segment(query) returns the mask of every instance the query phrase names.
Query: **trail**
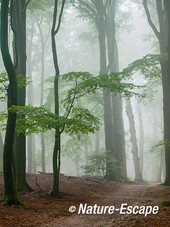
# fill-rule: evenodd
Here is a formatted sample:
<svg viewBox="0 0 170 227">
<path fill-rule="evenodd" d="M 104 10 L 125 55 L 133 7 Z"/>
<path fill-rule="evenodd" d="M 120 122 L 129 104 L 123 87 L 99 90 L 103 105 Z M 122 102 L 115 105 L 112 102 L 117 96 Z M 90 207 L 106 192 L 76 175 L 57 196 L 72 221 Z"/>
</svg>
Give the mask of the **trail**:
<svg viewBox="0 0 170 227">
<path fill-rule="evenodd" d="M 120 216 L 119 212 L 114 212 L 114 214 L 92 215 L 82 215 L 77 214 L 77 211 L 68 217 L 61 217 L 53 222 L 49 224 L 43 226 L 58 227 L 71 227 L 75 226 L 80 227 L 98 227 L 129 226 L 146 226 L 150 227 L 155 226 L 168 226 L 168 217 L 166 217 L 166 214 L 163 209 L 160 209 L 159 213 L 155 215 L 151 214 L 146 217 L 143 215 L 129 215 L 125 214 Z M 141 184 L 143 185 L 135 184 L 123 184 L 115 190 L 106 192 L 104 192 L 92 203 L 87 205 L 92 205 L 96 204 L 102 206 L 115 206 L 116 208 L 120 208 L 122 203 L 126 203 L 131 206 L 136 206 L 134 205 L 143 206 L 141 205 L 148 206 L 158 206 L 162 203 L 163 197 L 163 191 L 161 192 L 163 186 L 151 184 Z M 159 195 L 157 196 L 158 191 Z M 169 190 L 169 186 L 167 189 Z M 167 195 L 165 195 L 167 199 Z"/>
</svg>

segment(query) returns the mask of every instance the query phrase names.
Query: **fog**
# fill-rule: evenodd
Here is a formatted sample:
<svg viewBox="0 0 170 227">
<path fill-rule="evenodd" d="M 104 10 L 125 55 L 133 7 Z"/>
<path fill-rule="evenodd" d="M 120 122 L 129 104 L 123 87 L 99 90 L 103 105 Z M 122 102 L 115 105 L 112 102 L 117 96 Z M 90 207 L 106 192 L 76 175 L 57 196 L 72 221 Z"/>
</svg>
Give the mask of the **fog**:
<svg viewBox="0 0 170 227">
<path fill-rule="evenodd" d="M 123 125 L 124 131 L 121 130 L 121 138 L 124 138 L 125 158 L 128 180 L 135 180 L 135 172 L 134 163 L 136 160 L 132 151 L 132 133 L 129 129 L 130 125 L 129 119 L 127 115 L 127 100 L 130 100 L 133 114 L 137 146 L 138 164 L 142 162 L 143 167 L 140 167 L 141 174 L 143 181 L 163 182 L 165 178 L 165 173 L 164 150 L 163 146 L 156 146 L 159 142 L 163 140 L 163 123 L 162 90 L 161 79 L 148 79 L 137 70 L 126 82 L 148 87 L 146 97 L 139 97 L 133 94 L 131 98 L 123 96 L 120 100 L 119 94 L 115 95 L 121 102 Z M 26 103 L 35 106 L 45 105 L 52 112 L 54 112 L 54 87 L 53 83 L 55 74 L 51 45 L 51 30 L 53 15 L 53 3 L 51 1 L 35 11 L 30 3 L 27 12 L 27 75 L 29 82 L 26 88 L 27 93 Z M 74 0 L 72 4 L 68 1 L 64 10 L 59 31 L 55 37 L 59 68 L 61 76 L 70 72 L 88 72 L 92 74 L 96 77 L 100 74 L 101 69 L 100 60 L 101 55 L 98 36 L 99 34 L 92 16 L 87 17 L 88 13 L 88 9 L 85 10 L 86 5 L 81 6 Z M 107 115 L 104 109 L 103 89 L 101 88 L 94 93 L 88 93 L 75 101 L 75 106 L 86 108 L 100 121 L 99 130 L 85 134 L 78 132 L 71 135 L 65 131 L 61 134 L 61 173 L 71 176 L 79 176 L 88 174 L 95 175 L 103 175 L 100 165 L 107 165 L 102 162 L 104 156 L 98 156 L 106 153 L 106 123 L 104 119 L 104 114 Z M 152 30 L 148 23 L 142 2 L 128 1 L 118 1 L 118 5 L 116 9 L 115 26 L 115 37 L 117 41 L 119 66 L 119 73 L 131 63 L 149 54 L 159 54 L 159 46 Z M 43 140 L 42 133 L 31 134 L 33 139 L 30 141 L 27 135 L 27 172 L 31 173 L 46 172 L 53 173 L 53 167 L 52 162 L 55 137 L 54 129 L 43 132 Z M 69 89 L 74 85 L 74 81 L 65 83 L 59 82 L 59 90 L 60 116 L 64 116 L 65 111 L 63 101 L 66 96 Z M 119 156 L 113 148 L 114 159 L 113 163 L 115 172 L 120 172 L 123 166 L 117 164 L 116 156 Z M 118 134 L 114 130 L 115 123 L 113 118 L 113 137 L 114 144 L 120 139 Z M 42 168 L 42 147 L 43 143 L 45 148 L 45 169 Z M 13 54 L 12 42 L 13 36 L 11 29 L 9 42 L 11 54 Z M 94 153 L 99 161 L 94 164 L 91 158 Z M 0 102 L 1 110 L 5 110 L 7 104 Z M 109 64 L 108 53 L 109 51 L 107 46 L 106 51 L 106 56 L 107 65 Z M 30 147 L 32 148 L 32 158 L 28 159 Z M 29 161 L 33 163 L 31 169 L 28 169 Z M 111 105 L 111 112 L 115 110 L 113 102 Z M 104 176 L 107 172 L 107 166 L 104 166 Z M 0 130 L 4 141 L 5 132 Z M 151 11 L 153 15 L 155 8 L 151 5 Z M 94 7 L 90 0 L 86 3 Z M 139 90 L 139 93 L 144 93 L 144 88 Z M 1 63 L 1 72 L 5 71 Z M 95 170 L 90 170 L 93 163 Z M 134 88 L 134 92 L 138 93 L 138 89 Z M 123 180 L 121 175 L 118 180 Z M 118 72 L 116 68 L 114 72 Z M 154 16 L 154 21 L 157 21 Z M 106 93 L 106 100 L 108 96 Z"/>
</svg>

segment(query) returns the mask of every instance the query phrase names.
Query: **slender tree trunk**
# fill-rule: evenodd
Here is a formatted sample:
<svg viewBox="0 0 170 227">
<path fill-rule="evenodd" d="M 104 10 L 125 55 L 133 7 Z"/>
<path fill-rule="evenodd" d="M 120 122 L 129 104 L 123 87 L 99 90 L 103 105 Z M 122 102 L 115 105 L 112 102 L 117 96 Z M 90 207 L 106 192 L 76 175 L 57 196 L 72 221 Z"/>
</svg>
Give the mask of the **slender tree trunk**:
<svg viewBox="0 0 170 227">
<path fill-rule="evenodd" d="M 163 64 L 165 64 L 167 73 L 163 74 L 163 88 L 164 106 L 164 138 L 166 143 L 165 146 L 165 154 L 166 172 L 165 184 L 170 186 L 170 145 L 169 147 L 170 141 L 170 123 L 169 119 L 170 113 L 170 101 L 169 103 L 170 97 L 170 1 L 166 0 L 165 1 L 165 8 L 167 12 L 168 24 L 168 46 L 167 50 L 168 54 L 168 61 L 165 63 L 162 63 L 161 66 L 163 66 Z"/>
<path fill-rule="evenodd" d="M 4 146 L 4 155 L 3 159 L 4 177 L 5 193 L 3 201 L 7 205 L 20 205 L 21 203 L 19 199 L 17 194 L 16 183 L 14 173 L 14 156 L 13 147 L 15 131 L 16 121 L 16 113 L 12 112 L 8 110 L 8 115 L 6 132 Z M 5 67 L 8 74 L 9 81 L 8 92 L 8 98 L 7 103 L 9 108 L 14 105 L 17 105 L 17 84 L 16 73 L 10 56 L 8 44 L 8 10 L 9 0 L 2 0 L 1 3 L 1 10 L 2 8 L 1 17 L 1 35 L 1 47 L 1 51 L 4 64 Z"/>
<path fill-rule="evenodd" d="M 143 122 L 143 118 L 142 114 L 141 107 L 140 103 L 138 103 L 138 110 L 139 126 L 140 134 L 139 149 L 140 164 L 140 168 L 142 177 L 143 177 L 143 168 L 144 152 L 144 135 Z"/>
<path fill-rule="evenodd" d="M 28 173 L 36 173 L 36 164 L 35 149 L 36 151 L 35 144 L 35 136 L 36 135 L 32 134 L 27 137 L 27 141 L 28 157 Z M 27 58 L 27 67 L 28 75 L 30 79 L 31 82 L 32 80 L 32 63 L 31 58 L 32 49 L 33 37 L 34 33 L 33 35 L 34 25 L 33 27 L 34 22 L 32 21 L 31 31 L 31 35 L 29 48 Z M 28 100 L 28 104 L 34 105 L 34 89 L 33 82 L 29 83 L 31 84 L 28 84 L 27 94 Z"/>
<path fill-rule="evenodd" d="M 45 63 L 44 65 L 45 61 L 45 45 L 43 35 L 42 33 L 40 24 L 37 21 L 38 29 L 40 34 L 41 42 L 41 86 L 40 103 L 41 107 L 44 103 L 44 77 Z M 45 140 L 44 133 L 41 133 L 41 141 L 42 157 L 42 172 L 45 172 L 46 171 L 45 164 Z"/>
<path fill-rule="evenodd" d="M 78 161 L 77 159 L 75 163 L 76 169 L 76 176 L 79 177 L 80 176 L 80 172 L 79 163 L 80 162 L 78 157 Z"/>
<path fill-rule="evenodd" d="M 59 30 L 61 22 L 61 19 L 65 3 L 65 0 L 62 1 L 62 7 L 60 13 L 59 20 L 57 28 L 56 27 L 57 12 L 58 6 L 58 0 L 55 0 L 54 10 L 53 17 L 53 22 L 51 32 L 52 47 L 53 61 L 55 70 L 54 89 L 54 96 L 55 108 L 55 112 L 56 118 L 59 118 L 59 76 L 60 74 L 58 62 L 57 52 L 55 40 L 55 36 Z M 53 189 L 51 193 L 52 196 L 59 196 L 59 177 L 61 161 L 61 135 L 60 130 L 58 125 L 55 129 L 55 141 L 53 155 Z"/>
<path fill-rule="evenodd" d="M 85 159 L 86 167 L 89 163 L 88 157 L 89 153 L 87 143 L 85 142 L 84 148 L 85 150 Z"/>
<path fill-rule="evenodd" d="M 129 122 L 130 137 L 130 141 L 132 146 L 132 151 L 133 159 L 135 174 L 135 181 L 143 182 L 142 178 L 140 168 L 138 153 L 138 149 L 136 135 L 135 125 L 134 118 L 132 110 L 131 103 L 129 99 L 126 99 L 126 111 Z"/>
<path fill-rule="evenodd" d="M 3 172 L 3 141 L 2 136 L 0 131 L 0 172 Z"/>
<path fill-rule="evenodd" d="M 170 24 L 170 5 L 169 0 L 164 1 L 165 5 L 162 4 L 162 1 L 158 0 L 156 0 L 157 13 L 158 17 L 160 31 L 158 31 L 152 20 L 147 4 L 147 0 L 143 0 L 143 3 L 148 21 L 149 24 L 153 30 L 159 42 L 160 49 L 160 53 L 163 54 L 168 54 L 169 57 L 170 55 Z M 162 79 L 163 93 L 163 102 L 164 132 L 165 150 L 165 154 L 166 172 L 165 185 L 170 185 L 170 147 L 168 143 L 169 143 L 170 139 L 170 123 L 169 119 L 170 111 L 170 101 L 169 103 L 170 97 L 170 58 L 168 57 L 168 61 L 161 62 Z"/>
<path fill-rule="evenodd" d="M 26 17 L 25 0 L 19 0 L 17 1 L 15 0 L 12 5 L 12 23 L 15 34 L 14 37 L 14 44 L 15 42 L 14 49 L 15 57 L 16 71 L 17 75 L 22 77 L 23 81 L 26 77 Z M 27 191 L 25 192 L 32 191 L 32 190 L 29 186 L 26 181 L 26 137 L 24 133 L 19 134 L 21 135 L 16 135 L 15 137 L 14 150 L 15 152 L 16 170 L 17 186 L 19 191 Z M 18 101 L 18 105 L 21 106 L 25 106 L 26 92 L 26 88 L 27 87 L 23 86 L 22 87 L 18 87 L 17 91 Z M 25 118 L 24 114 L 22 117 Z"/>
<path fill-rule="evenodd" d="M 96 134 L 96 142 L 95 147 L 95 151 L 98 155 L 100 148 L 100 131 L 97 131 Z"/>
<path fill-rule="evenodd" d="M 105 178 L 111 180 L 115 180 L 115 164 L 114 159 L 113 138 L 113 133 L 112 120 L 111 99 L 110 92 L 106 89 L 103 90 L 104 106 L 104 124 L 105 138 L 106 158 L 106 173 Z M 105 19 L 104 19 L 106 11 L 102 0 L 95 0 L 96 9 L 98 14 L 97 28 L 98 28 L 99 37 L 100 59 L 100 74 L 107 74 L 106 59 L 106 40 Z"/>
<path fill-rule="evenodd" d="M 160 182 L 161 182 L 161 179 L 163 171 L 163 161 L 165 157 L 164 156 L 164 152 L 162 151 L 160 155 L 160 160 L 158 172 L 157 176 L 157 180 L 155 181 Z"/>
</svg>

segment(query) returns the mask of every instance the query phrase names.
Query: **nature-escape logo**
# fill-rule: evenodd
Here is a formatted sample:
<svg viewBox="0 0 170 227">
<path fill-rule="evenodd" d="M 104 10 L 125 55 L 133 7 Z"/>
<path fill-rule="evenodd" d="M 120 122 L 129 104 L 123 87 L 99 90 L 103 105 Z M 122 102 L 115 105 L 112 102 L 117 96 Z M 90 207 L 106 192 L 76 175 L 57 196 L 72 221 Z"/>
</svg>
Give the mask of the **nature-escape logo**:
<svg viewBox="0 0 170 227">
<path fill-rule="evenodd" d="M 146 217 L 151 214 L 158 214 L 159 210 L 159 207 L 157 206 L 130 206 L 126 203 L 122 203 L 120 207 L 121 208 L 116 208 L 116 207 L 112 205 L 110 206 L 100 206 L 96 204 L 92 206 L 87 204 L 87 203 L 84 204 L 80 203 L 77 214 L 85 214 L 90 215 L 95 214 L 93 215 L 104 214 L 109 214 L 111 215 L 115 213 L 115 212 L 119 212 L 119 214 L 124 215 L 132 215 L 130 214 L 137 215 L 143 215 Z M 72 213 L 76 212 L 77 209 L 76 206 L 71 206 L 68 210 Z"/>
</svg>

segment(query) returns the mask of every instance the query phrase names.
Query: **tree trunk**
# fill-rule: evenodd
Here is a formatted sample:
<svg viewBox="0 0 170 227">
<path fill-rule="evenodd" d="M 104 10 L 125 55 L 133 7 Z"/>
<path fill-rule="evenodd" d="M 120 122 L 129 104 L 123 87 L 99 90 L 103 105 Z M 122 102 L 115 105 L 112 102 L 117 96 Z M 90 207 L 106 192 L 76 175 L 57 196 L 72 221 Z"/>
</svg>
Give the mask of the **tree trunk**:
<svg viewBox="0 0 170 227">
<path fill-rule="evenodd" d="M 160 160 L 158 172 L 157 176 L 157 180 L 155 181 L 160 182 L 161 182 L 161 179 L 163 171 L 163 161 L 165 157 L 164 156 L 164 152 L 162 151 L 160 155 Z"/>
<path fill-rule="evenodd" d="M 14 48 L 16 71 L 17 75 L 21 77 L 24 81 L 26 78 L 26 17 L 25 0 L 20 0 L 16 1 L 16 0 L 12 3 L 12 22 L 13 28 L 15 32 L 14 39 Z M 27 191 L 25 192 L 32 191 L 32 190 L 29 186 L 26 181 L 26 137 L 24 133 L 19 134 L 21 135 L 15 135 L 15 141 L 14 146 L 16 167 L 16 171 L 17 185 L 19 191 Z M 18 104 L 20 106 L 25 106 L 26 92 L 26 88 L 27 87 L 23 86 L 17 88 Z M 25 118 L 24 114 L 22 117 Z"/>
<path fill-rule="evenodd" d="M 123 122 L 122 105 L 122 101 L 119 95 L 114 95 L 113 92 L 111 96 L 112 100 L 112 107 L 113 129 L 113 135 L 115 158 L 117 165 L 116 180 L 127 180 L 126 160 L 125 147 L 124 127 Z M 116 39 L 115 28 L 115 21 L 116 9 L 117 1 L 113 1 L 108 5 L 107 10 L 107 26 L 106 35 L 107 39 L 108 59 L 109 63 L 108 64 L 108 69 L 110 73 L 117 72 L 119 71 L 119 67 L 118 48 Z"/>
<path fill-rule="evenodd" d="M 2 136 L 0 131 L 0 172 L 3 172 L 3 141 Z"/>
<path fill-rule="evenodd" d="M 35 144 L 35 136 L 36 135 L 32 134 L 27 137 L 28 160 L 28 173 L 36 173 L 36 164 L 35 149 L 36 151 Z M 33 39 L 33 32 L 34 28 L 33 26 L 34 22 L 32 20 L 32 25 L 30 42 L 29 49 L 27 57 L 27 70 L 30 81 L 32 81 L 32 64 L 33 64 L 31 60 L 32 47 Z M 33 82 L 32 82 L 28 84 L 27 94 L 28 100 L 28 104 L 32 104 L 30 105 L 34 106 L 34 89 Z"/>
<path fill-rule="evenodd" d="M 163 66 L 165 64 L 166 69 L 167 73 L 163 74 L 163 88 L 164 106 L 164 139 L 166 144 L 165 145 L 165 154 L 166 172 L 166 176 L 165 183 L 166 185 L 170 185 L 170 123 L 169 119 L 170 113 L 170 101 L 169 103 L 170 97 L 170 2 L 167 0 L 165 0 L 165 9 L 167 10 L 168 26 L 168 49 L 167 47 L 168 53 L 168 61 L 165 63 L 163 63 L 160 65 Z M 165 70 L 164 68 L 163 72 Z"/>
<path fill-rule="evenodd" d="M 104 106 L 104 124 L 105 138 L 106 158 L 106 173 L 105 178 L 111 180 L 115 180 L 115 163 L 114 158 L 113 139 L 113 134 L 112 119 L 111 100 L 110 92 L 106 89 L 103 90 Z M 95 2 L 96 8 L 98 15 L 98 20 L 97 27 L 99 35 L 99 39 L 100 57 L 100 74 L 107 74 L 106 59 L 106 38 L 105 21 L 104 16 L 106 12 L 102 0 L 96 0 Z"/>
<path fill-rule="evenodd" d="M 15 131 L 16 121 L 16 113 L 8 110 L 8 115 L 6 132 L 4 146 L 4 155 L 3 159 L 4 177 L 5 193 L 3 201 L 5 205 L 21 205 L 21 203 L 19 199 L 17 194 L 16 183 L 14 172 L 14 155 L 13 148 Z M 7 103 L 9 108 L 14 105 L 17 105 L 17 84 L 16 73 L 10 56 L 8 44 L 8 10 L 9 0 L 2 0 L 1 3 L 1 10 L 2 8 L 1 17 L 1 35 L 1 47 L 1 51 L 4 64 L 6 70 L 8 74 L 9 81 L 8 92 L 8 98 Z"/>
<path fill-rule="evenodd" d="M 88 157 L 89 153 L 89 152 L 87 144 L 87 143 L 86 141 L 84 145 L 85 153 L 85 161 L 86 167 L 89 163 Z"/>
<path fill-rule="evenodd" d="M 121 98 L 117 95 L 112 94 L 112 99 L 113 117 L 113 130 L 114 140 L 115 154 L 115 158 L 117 162 L 117 169 L 118 167 L 117 177 L 116 175 L 117 180 L 122 180 L 122 179 L 126 181 L 127 179 L 127 173 L 126 162 L 125 143 L 125 137 L 123 121 L 122 108 L 122 102 Z"/>
<path fill-rule="evenodd" d="M 55 112 L 56 118 L 59 118 L 59 76 L 60 74 L 58 62 L 57 52 L 55 40 L 55 36 L 59 30 L 61 22 L 61 19 L 65 3 L 65 0 L 63 0 L 59 18 L 60 18 L 57 28 L 55 28 L 56 26 L 57 12 L 58 4 L 58 0 L 55 0 L 54 10 L 53 17 L 53 22 L 51 32 L 52 47 L 53 61 L 55 70 L 54 89 L 54 96 Z M 51 193 L 52 196 L 59 196 L 59 179 L 61 160 L 61 142 L 60 144 L 61 139 L 61 135 L 60 130 L 58 125 L 55 129 L 55 141 L 53 155 L 53 189 Z"/>
<path fill-rule="evenodd" d="M 144 152 L 144 135 L 143 122 L 143 118 L 142 114 L 141 107 L 140 103 L 138 103 L 138 110 L 139 126 L 140 134 L 139 149 L 140 165 L 140 169 L 142 177 L 143 177 L 143 168 Z"/>
<path fill-rule="evenodd" d="M 130 141 L 132 146 L 132 151 L 134 167 L 135 175 L 135 181 L 143 182 L 142 178 L 140 168 L 138 153 L 138 149 L 136 135 L 135 125 L 134 118 L 132 110 L 131 103 L 129 99 L 126 99 L 126 111 L 129 122 L 130 137 Z"/>
<path fill-rule="evenodd" d="M 96 142 L 95 147 L 95 151 L 98 155 L 100 148 L 100 131 L 97 131 L 96 134 Z"/>
<path fill-rule="evenodd" d="M 40 24 L 37 21 L 38 29 L 40 34 L 41 44 L 41 88 L 40 101 L 40 105 L 41 107 L 44 103 L 44 77 L 45 63 L 44 65 L 45 57 L 45 45 L 43 35 L 42 33 Z M 45 172 L 46 171 L 45 164 L 45 140 L 44 133 L 41 133 L 41 146 L 42 152 L 41 150 L 42 154 L 42 172 Z"/>
<path fill-rule="evenodd" d="M 153 30 L 159 42 L 160 49 L 160 53 L 163 54 L 168 54 L 169 57 L 170 55 L 170 24 L 170 5 L 169 0 L 164 1 L 165 5 L 162 4 L 162 1 L 158 0 L 156 0 L 157 13 L 158 17 L 160 31 L 158 31 L 156 27 L 152 21 L 147 5 L 147 0 L 143 0 L 143 3 L 145 10 L 147 16 L 148 22 Z M 164 130 L 165 152 L 166 174 L 165 185 L 170 185 L 170 147 L 168 143 L 169 143 L 170 139 L 170 123 L 169 119 L 170 111 L 170 102 L 169 104 L 170 96 L 170 58 L 168 57 L 168 61 L 164 62 L 161 62 L 162 79 L 163 93 L 163 106 L 164 126 Z"/>
</svg>

